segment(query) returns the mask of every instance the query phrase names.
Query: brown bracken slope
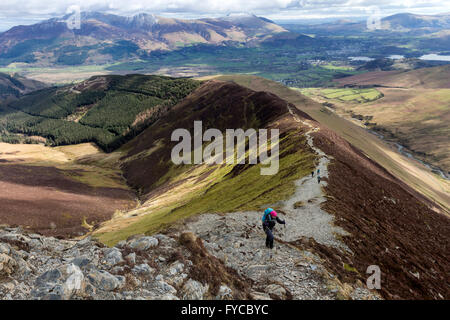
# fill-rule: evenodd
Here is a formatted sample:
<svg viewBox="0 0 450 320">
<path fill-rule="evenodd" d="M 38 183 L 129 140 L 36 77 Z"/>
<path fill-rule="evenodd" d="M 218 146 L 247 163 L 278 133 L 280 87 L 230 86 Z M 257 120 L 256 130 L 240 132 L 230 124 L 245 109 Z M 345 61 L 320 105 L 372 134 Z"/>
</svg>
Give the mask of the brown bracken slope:
<svg viewBox="0 0 450 320">
<path fill-rule="evenodd" d="M 132 192 L 124 189 L 93 187 L 70 179 L 59 169 L 52 167 L 24 165 L 20 164 L 0 164 L 0 223 L 8 225 L 19 225 L 33 231 L 52 236 L 65 237 L 78 236 L 88 231 L 82 225 L 84 221 L 92 225 L 110 219 L 115 210 L 123 210 L 131 208 L 134 204 L 134 196 Z M 73 170 L 73 174 L 78 173 Z"/>
<path fill-rule="evenodd" d="M 328 260 L 330 267 L 343 277 L 358 279 L 365 282 L 368 276 L 364 273 L 369 265 L 378 265 L 382 273 L 381 293 L 387 299 L 450 299 L 450 218 L 429 209 L 429 201 L 397 179 L 376 163 L 364 156 L 361 151 L 355 148 L 330 130 L 323 128 L 313 136 L 315 145 L 329 155 L 334 157 L 329 167 L 330 174 L 326 191 L 328 198 L 323 207 L 326 211 L 335 215 L 335 223 L 349 232 L 351 236 L 343 237 L 343 240 L 355 255 L 338 255 L 324 247 L 316 245 L 316 249 Z M 359 273 L 344 270 L 344 262 L 356 268 Z"/>
</svg>

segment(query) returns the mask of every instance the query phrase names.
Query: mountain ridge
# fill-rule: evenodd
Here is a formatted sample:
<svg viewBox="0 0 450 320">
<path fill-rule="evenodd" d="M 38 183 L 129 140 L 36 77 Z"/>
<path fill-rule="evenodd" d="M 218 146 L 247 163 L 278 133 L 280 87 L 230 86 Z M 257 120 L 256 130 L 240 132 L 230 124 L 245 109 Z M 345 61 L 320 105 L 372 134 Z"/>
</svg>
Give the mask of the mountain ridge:
<svg viewBox="0 0 450 320">
<path fill-rule="evenodd" d="M 288 31 L 273 22 L 253 15 L 247 16 L 231 16 L 220 18 L 194 19 L 190 20 L 169 18 L 143 13 L 130 17 L 124 17 L 116 15 L 96 12 L 81 12 L 80 29 L 70 29 L 64 20 L 70 18 L 69 14 L 62 18 L 54 18 L 28 26 L 16 26 L 0 34 L 0 57 L 6 61 L 25 62 L 29 63 L 50 61 L 62 64 L 79 64 L 87 60 L 92 61 L 95 57 L 103 61 L 111 59 L 111 54 L 115 61 L 131 56 L 147 55 L 151 52 L 157 50 L 172 50 L 197 43 L 204 43 L 216 45 L 223 45 L 228 43 L 243 44 L 262 41 L 274 35 Z M 44 59 L 38 53 L 51 53 L 57 57 Z"/>
</svg>

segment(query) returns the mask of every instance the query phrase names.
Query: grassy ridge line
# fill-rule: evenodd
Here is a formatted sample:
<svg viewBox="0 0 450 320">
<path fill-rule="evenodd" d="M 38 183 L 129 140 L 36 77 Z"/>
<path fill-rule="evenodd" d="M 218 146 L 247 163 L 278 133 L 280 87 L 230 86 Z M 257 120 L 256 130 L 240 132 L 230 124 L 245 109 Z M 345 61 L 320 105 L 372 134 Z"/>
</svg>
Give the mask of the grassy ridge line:
<svg viewBox="0 0 450 320">
<path fill-rule="evenodd" d="M 375 136 L 371 134 L 364 129 L 337 115 L 327 110 L 321 105 L 304 96 L 299 93 L 273 81 L 258 77 L 241 75 L 211 77 L 225 81 L 233 81 L 254 90 L 271 92 L 288 101 L 296 105 L 297 108 L 305 112 L 321 123 L 337 133 L 346 140 L 363 151 L 368 157 L 377 162 L 402 181 L 428 198 L 434 201 L 441 207 L 436 210 L 450 212 L 450 183 L 432 173 L 426 168 L 417 163 L 401 155 Z M 206 80 L 207 76 L 199 79 Z"/>
<path fill-rule="evenodd" d="M 262 206 L 272 205 L 291 196 L 295 190 L 295 181 L 310 173 L 314 166 L 315 156 L 306 146 L 306 138 L 293 131 L 280 140 L 280 168 L 278 174 L 271 176 L 261 176 L 260 172 L 261 164 L 253 165 L 196 166 L 184 166 L 171 170 L 166 174 L 171 176 L 168 185 L 173 187 L 163 191 L 149 199 L 143 206 L 107 223 L 94 234 L 100 241 L 110 246 L 135 234 L 152 234 L 193 215 L 205 213 L 221 213 L 254 210 L 261 210 Z"/>
</svg>

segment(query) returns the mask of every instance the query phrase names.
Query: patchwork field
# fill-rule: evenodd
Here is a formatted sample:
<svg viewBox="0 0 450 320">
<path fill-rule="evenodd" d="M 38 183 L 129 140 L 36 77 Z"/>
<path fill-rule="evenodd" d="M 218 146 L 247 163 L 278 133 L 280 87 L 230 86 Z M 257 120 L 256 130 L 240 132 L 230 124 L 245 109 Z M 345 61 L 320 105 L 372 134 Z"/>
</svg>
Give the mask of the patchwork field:
<svg viewBox="0 0 450 320">
<path fill-rule="evenodd" d="M 341 79 L 339 83 L 349 85 L 377 85 L 377 88 L 317 88 L 295 89 L 316 101 L 330 107 L 340 115 L 366 128 L 376 131 L 388 141 L 399 144 L 415 157 L 441 169 L 448 175 L 450 171 L 450 129 L 448 125 L 450 121 L 450 89 L 446 80 L 439 74 L 432 70 L 413 70 L 415 71 L 397 73 L 375 72 L 364 75 Z M 449 76 L 450 68 L 439 68 L 443 74 Z M 388 85 L 395 85 L 394 87 L 384 87 Z"/>
<path fill-rule="evenodd" d="M 342 102 L 357 103 L 361 103 L 374 101 L 384 96 L 379 90 L 371 88 L 365 89 L 341 88 L 309 88 L 301 89 L 293 88 L 295 90 L 299 90 L 303 94 L 309 97 L 321 96 L 326 99 L 331 99 L 336 100 Z"/>
<path fill-rule="evenodd" d="M 110 219 L 117 210 L 128 210 L 135 206 L 134 193 L 129 189 L 113 161 L 115 155 L 107 155 L 91 144 L 85 144 L 54 148 L 47 147 L 40 145 L 28 145 L 0 143 L 0 224 L 19 225 L 31 230 L 54 236 L 79 236 L 89 231 L 98 223 Z M 86 161 L 93 157 L 103 161 Z"/>
</svg>

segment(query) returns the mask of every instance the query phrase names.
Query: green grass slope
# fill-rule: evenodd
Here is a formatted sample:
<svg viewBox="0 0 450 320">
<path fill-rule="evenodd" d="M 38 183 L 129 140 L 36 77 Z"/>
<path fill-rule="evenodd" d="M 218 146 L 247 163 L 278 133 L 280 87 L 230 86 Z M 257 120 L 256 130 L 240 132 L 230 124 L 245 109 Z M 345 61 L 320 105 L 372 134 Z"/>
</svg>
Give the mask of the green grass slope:
<svg viewBox="0 0 450 320">
<path fill-rule="evenodd" d="M 103 225 L 95 234 L 102 242 L 111 245 L 132 235 L 141 233 L 152 234 L 193 215 L 211 212 L 222 213 L 246 210 L 258 210 L 267 205 L 275 205 L 278 201 L 288 198 L 295 190 L 294 181 L 308 174 L 313 170 L 316 156 L 307 145 L 303 130 L 292 118 L 288 112 L 286 102 L 273 94 L 253 91 L 231 83 L 212 81 L 204 85 L 175 107 L 155 124 L 146 129 L 142 134 L 120 149 L 128 154 L 122 158 L 124 175 L 130 185 L 140 192 L 142 206 Z M 171 132 L 177 128 L 185 128 L 192 132 L 194 120 L 203 120 L 203 130 L 216 128 L 222 131 L 233 128 L 253 129 L 270 128 L 280 128 L 280 158 L 279 171 L 274 175 L 263 176 L 260 172 L 261 164 L 174 165 L 170 158 L 171 149 L 176 143 L 170 141 Z"/>
</svg>

